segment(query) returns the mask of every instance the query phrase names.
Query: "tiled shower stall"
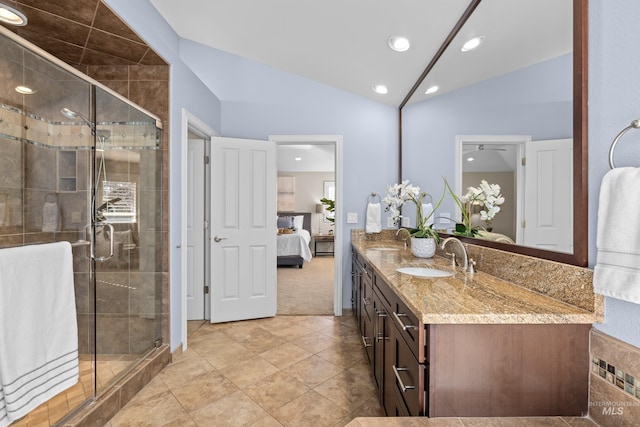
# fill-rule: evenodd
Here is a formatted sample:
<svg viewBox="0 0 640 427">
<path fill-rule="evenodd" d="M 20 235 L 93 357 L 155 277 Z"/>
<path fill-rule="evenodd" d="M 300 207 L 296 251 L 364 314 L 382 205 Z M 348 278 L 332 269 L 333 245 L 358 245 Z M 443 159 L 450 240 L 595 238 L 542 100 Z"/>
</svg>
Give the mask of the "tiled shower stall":
<svg viewBox="0 0 640 427">
<path fill-rule="evenodd" d="M 163 159 L 162 120 L 113 91 L 16 38 L 1 34 L 0 39 L 0 248 L 63 241 L 72 242 L 81 377 L 79 383 L 67 392 L 66 409 L 58 409 L 58 420 L 105 394 L 162 343 L 167 310 L 162 298 L 166 288 L 163 249 L 166 233 L 163 217 Z M 48 415 L 51 424 L 58 421 Z"/>
</svg>

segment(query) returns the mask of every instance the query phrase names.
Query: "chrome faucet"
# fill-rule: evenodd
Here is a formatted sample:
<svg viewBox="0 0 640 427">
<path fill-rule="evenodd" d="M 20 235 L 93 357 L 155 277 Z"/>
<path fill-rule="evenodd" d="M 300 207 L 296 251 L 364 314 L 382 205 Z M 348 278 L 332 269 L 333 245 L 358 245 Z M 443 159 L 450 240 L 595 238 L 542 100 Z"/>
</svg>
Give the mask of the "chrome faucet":
<svg viewBox="0 0 640 427">
<path fill-rule="evenodd" d="M 449 241 L 453 241 L 458 243 L 458 245 L 462 248 L 462 252 L 464 261 L 461 266 L 465 272 L 469 272 L 471 273 L 475 272 L 475 261 L 474 261 L 468 257 L 468 253 L 466 248 L 464 244 L 458 239 L 454 237 L 448 237 L 443 241 L 441 245 L 441 249 L 444 250 L 446 245 Z M 454 263 L 455 263 L 456 257 L 455 253 L 449 253 L 445 251 L 446 255 L 451 255 Z"/>
<path fill-rule="evenodd" d="M 405 249 L 407 248 L 407 241 L 411 242 L 410 241 L 411 235 L 408 229 L 404 228 L 399 228 L 397 232 L 396 233 L 396 238 L 399 236 L 400 232 L 404 231 L 407 233 L 407 237 L 403 240 Z"/>
</svg>

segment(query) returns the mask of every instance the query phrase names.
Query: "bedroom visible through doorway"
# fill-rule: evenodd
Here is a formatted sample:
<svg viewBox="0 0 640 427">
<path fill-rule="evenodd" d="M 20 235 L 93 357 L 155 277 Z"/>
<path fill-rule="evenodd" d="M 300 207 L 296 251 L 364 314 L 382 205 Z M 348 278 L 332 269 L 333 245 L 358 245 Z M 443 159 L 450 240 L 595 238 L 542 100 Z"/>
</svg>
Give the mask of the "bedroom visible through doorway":
<svg viewBox="0 0 640 427">
<path fill-rule="evenodd" d="M 278 257 L 278 315 L 337 315 L 336 306 L 341 307 L 341 290 L 336 292 L 337 262 L 339 246 L 334 243 L 340 228 L 337 199 L 340 193 L 339 177 L 336 168 L 337 161 L 338 137 L 312 136 L 273 136 L 269 139 L 276 141 L 277 151 L 279 240 Z M 297 241 L 293 246 L 308 246 L 308 254 L 300 253 L 296 262 L 297 248 L 287 248 L 288 240 L 304 238 L 290 235 L 304 233 L 308 240 Z M 328 201 L 332 202 L 338 212 L 334 212 Z M 301 227 L 303 217 L 308 222 Z M 299 221 L 294 227 L 293 219 Z"/>
</svg>

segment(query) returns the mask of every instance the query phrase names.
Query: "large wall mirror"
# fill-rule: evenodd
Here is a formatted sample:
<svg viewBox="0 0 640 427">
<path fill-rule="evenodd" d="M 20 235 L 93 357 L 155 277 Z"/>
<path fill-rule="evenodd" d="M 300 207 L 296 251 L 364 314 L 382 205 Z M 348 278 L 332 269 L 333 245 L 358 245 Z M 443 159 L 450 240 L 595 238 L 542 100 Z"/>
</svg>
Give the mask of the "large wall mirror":
<svg viewBox="0 0 640 427">
<path fill-rule="evenodd" d="M 495 230 L 466 240 L 481 245 L 582 266 L 587 265 L 587 53 L 587 0 L 472 0 L 466 13 L 453 30 L 401 106 L 400 176 L 436 195 L 442 191 L 443 175 L 459 196 L 470 186 L 478 186 L 483 178 L 490 183 L 500 183 L 506 200 L 492 224 L 477 224 Z M 460 217 L 450 195 L 439 209 L 442 216 Z M 477 49 L 461 52 L 462 44 L 475 37 L 483 37 Z M 445 218 L 441 218 L 440 228 L 454 228 Z M 439 90 L 429 93 L 428 89 L 436 86 Z"/>
</svg>

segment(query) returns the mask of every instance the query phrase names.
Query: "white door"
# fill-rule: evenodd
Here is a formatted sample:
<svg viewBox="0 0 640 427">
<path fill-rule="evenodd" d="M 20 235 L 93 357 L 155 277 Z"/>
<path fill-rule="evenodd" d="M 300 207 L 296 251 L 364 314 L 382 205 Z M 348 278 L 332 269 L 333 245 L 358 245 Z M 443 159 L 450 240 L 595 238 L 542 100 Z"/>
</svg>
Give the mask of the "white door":
<svg viewBox="0 0 640 427">
<path fill-rule="evenodd" d="M 568 139 L 555 140 L 531 141 L 526 144 L 525 189 L 524 245 L 544 249 L 563 252 L 573 252 L 573 174 L 572 159 L 573 139 Z"/>
<path fill-rule="evenodd" d="M 187 216 L 186 220 L 187 232 L 187 320 L 201 320 L 205 318 L 205 226 L 205 164 L 204 160 L 205 152 L 205 139 L 189 139 L 187 151 L 187 178 L 188 182 L 187 205 Z"/>
<path fill-rule="evenodd" d="M 246 140 L 216 137 L 212 139 L 211 164 L 211 323 L 275 316 L 277 308 L 276 283 L 276 237 L 277 233 L 276 192 L 276 147 L 273 141 Z"/>
</svg>

